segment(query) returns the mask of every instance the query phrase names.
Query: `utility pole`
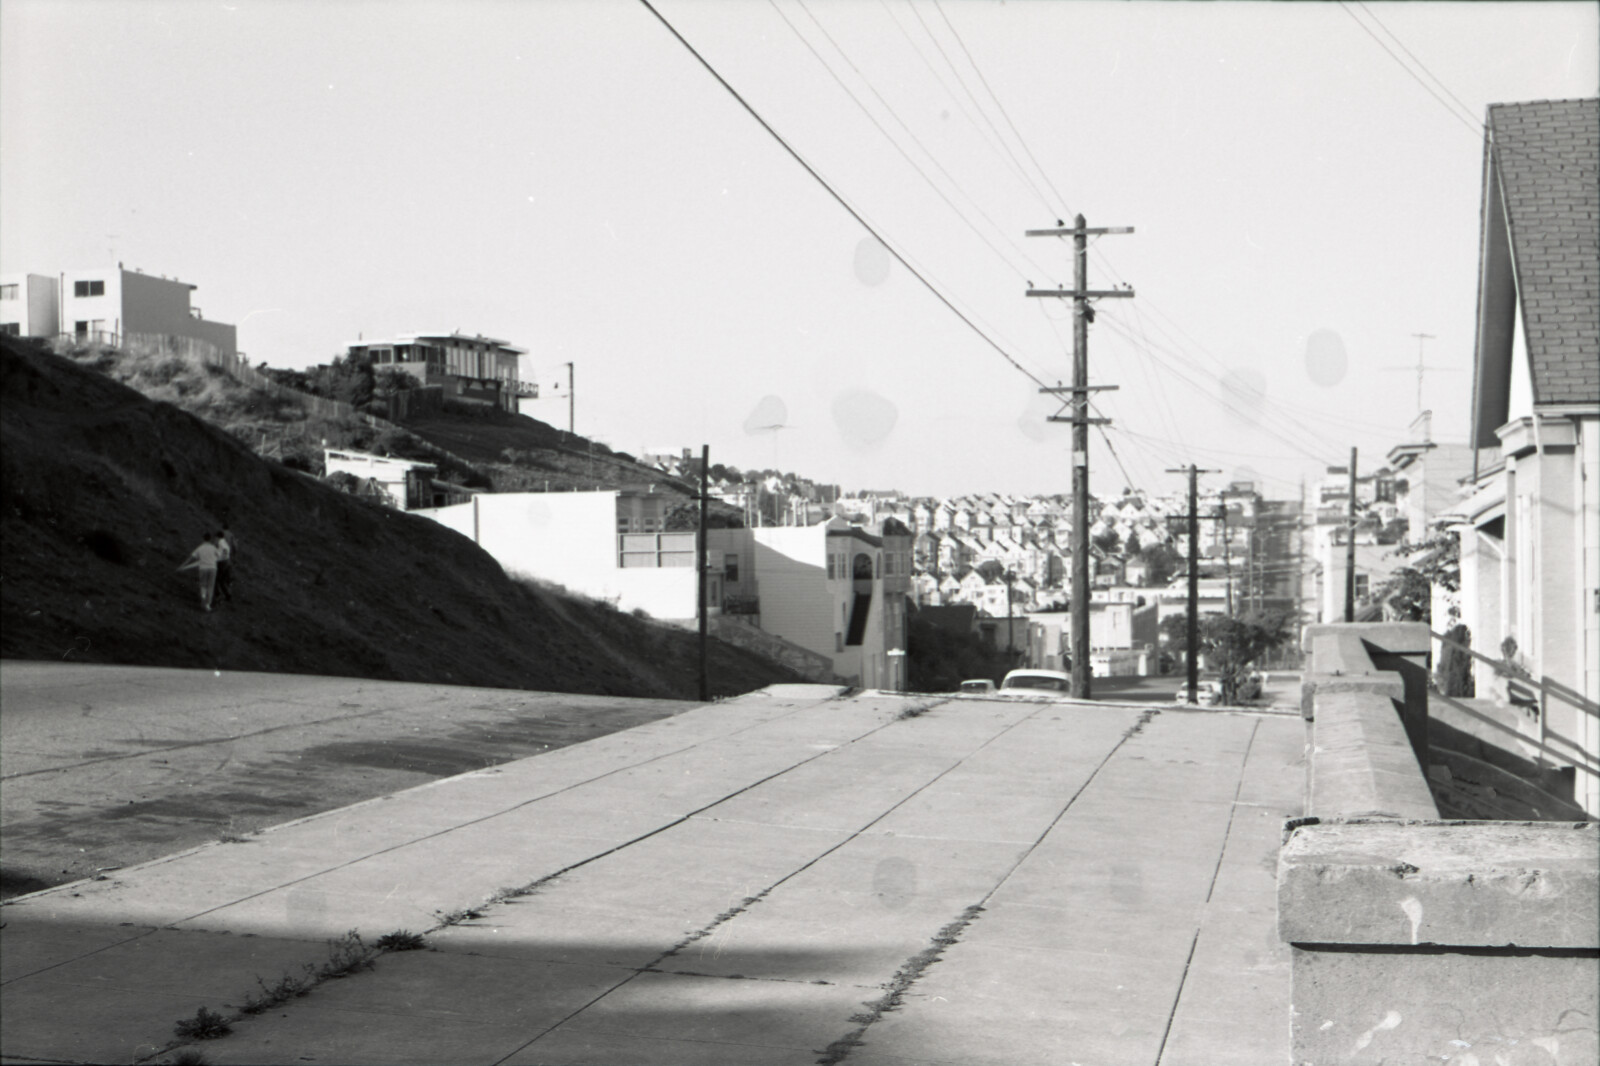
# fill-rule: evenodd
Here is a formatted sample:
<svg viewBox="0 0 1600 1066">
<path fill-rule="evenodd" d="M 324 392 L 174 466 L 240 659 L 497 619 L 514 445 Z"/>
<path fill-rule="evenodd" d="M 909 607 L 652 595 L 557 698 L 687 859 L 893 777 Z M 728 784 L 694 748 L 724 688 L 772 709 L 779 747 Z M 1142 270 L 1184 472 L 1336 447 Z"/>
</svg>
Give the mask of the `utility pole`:
<svg viewBox="0 0 1600 1066">
<path fill-rule="evenodd" d="M 1234 602 L 1231 563 L 1230 538 L 1227 519 L 1226 503 L 1219 503 L 1217 516 L 1223 541 L 1226 600 L 1226 611 L 1229 618 L 1234 616 Z"/>
<path fill-rule="evenodd" d="M 696 553 L 698 576 L 698 630 L 699 636 L 698 659 L 698 689 L 701 702 L 709 702 L 708 659 L 708 622 L 707 589 L 708 580 L 707 535 L 709 445 L 703 445 L 702 451 L 699 501 L 699 519 L 697 524 Z"/>
<path fill-rule="evenodd" d="M 1344 607 L 1344 622 L 1349 623 L 1354 622 L 1355 584 L 1355 562 L 1356 558 L 1355 543 L 1356 518 L 1357 468 L 1357 449 L 1352 446 L 1349 470 L 1346 533 L 1346 561 Z"/>
<path fill-rule="evenodd" d="M 1058 228 L 1026 231 L 1026 236 L 1074 236 L 1074 285 L 1072 290 L 1027 288 L 1027 297 L 1071 298 L 1074 302 L 1074 345 L 1073 382 L 1072 387 L 1041 388 L 1040 392 L 1055 395 L 1070 391 L 1071 416 L 1051 415 L 1048 421 L 1070 421 L 1073 425 L 1072 453 L 1073 467 L 1073 557 L 1071 607 L 1071 694 L 1078 699 L 1091 698 L 1089 619 L 1090 584 L 1089 573 L 1089 495 L 1088 428 L 1090 424 L 1104 424 L 1110 420 L 1088 417 L 1088 394 L 1116 387 L 1088 385 L 1087 329 L 1095 314 L 1088 301 L 1100 298 L 1133 298 L 1132 288 L 1095 291 L 1087 289 L 1087 236 L 1134 233 L 1133 227 L 1088 228 L 1083 214 L 1078 214 L 1071 228 Z"/>
<path fill-rule="evenodd" d="M 569 426 L 569 436 L 575 435 L 575 415 L 574 410 L 575 406 L 574 379 L 574 366 L 573 362 L 567 362 L 566 367 L 568 371 Z"/>
<path fill-rule="evenodd" d="M 1198 674 L 1198 560 L 1199 520 L 1197 494 L 1197 477 L 1199 473 L 1214 473 L 1220 471 L 1210 470 L 1202 471 L 1193 464 L 1186 468 L 1168 469 L 1167 473 L 1182 473 L 1188 476 L 1188 505 L 1186 517 L 1188 552 L 1186 663 L 1187 703 L 1197 704 Z"/>
</svg>

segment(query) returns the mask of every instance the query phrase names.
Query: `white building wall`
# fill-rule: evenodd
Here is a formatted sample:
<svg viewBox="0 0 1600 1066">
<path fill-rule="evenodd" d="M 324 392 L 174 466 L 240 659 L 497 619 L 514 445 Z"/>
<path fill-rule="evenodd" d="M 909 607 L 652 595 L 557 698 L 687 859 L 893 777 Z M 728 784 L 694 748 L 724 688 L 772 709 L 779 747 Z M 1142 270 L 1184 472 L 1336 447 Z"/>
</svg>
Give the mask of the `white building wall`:
<svg viewBox="0 0 1600 1066">
<path fill-rule="evenodd" d="M 43 275 L 14 273 L 0 275 L 0 285 L 15 286 L 13 299 L 0 300 L 0 326 L 15 326 L 14 330 L 6 330 L 22 336 L 41 337 L 54 337 L 59 331 L 58 278 Z"/>
<path fill-rule="evenodd" d="M 694 567 L 621 568 L 617 556 L 617 492 L 523 493 L 480 494 L 469 504 L 413 512 L 436 520 L 476 540 L 511 575 L 532 577 L 564 586 L 572 592 L 615 602 L 620 610 L 641 610 L 662 619 L 695 618 L 698 581 Z"/>
<path fill-rule="evenodd" d="M 858 665 L 847 673 L 839 668 L 852 658 L 838 651 L 835 633 L 845 632 L 838 620 L 839 609 L 827 578 L 825 526 L 803 527 L 767 527 L 750 530 L 754 544 L 754 566 L 761 607 L 762 628 L 796 644 L 834 658 L 836 671 L 847 677 L 860 673 Z"/>
<path fill-rule="evenodd" d="M 1580 502 L 1575 531 L 1581 552 L 1581 582 L 1575 632 L 1580 634 L 1582 673 L 1577 682 L 1585 698 L 1592 704 L 1600 704 L 1600 419 L 1593 417 L 1575 418 L 1577 433 L 1577 462 L 1574 476 L 1578 483 L 1573 494 Z M 1591 817 L 1600 816 L 1600 775 L 1580 771 L 1575 788 L 1579 802 Z M 1579 717 L 1578 741 L 1592 761 L 1600 760 L 1600 716 L 1582 713 Z"/>
</svg>

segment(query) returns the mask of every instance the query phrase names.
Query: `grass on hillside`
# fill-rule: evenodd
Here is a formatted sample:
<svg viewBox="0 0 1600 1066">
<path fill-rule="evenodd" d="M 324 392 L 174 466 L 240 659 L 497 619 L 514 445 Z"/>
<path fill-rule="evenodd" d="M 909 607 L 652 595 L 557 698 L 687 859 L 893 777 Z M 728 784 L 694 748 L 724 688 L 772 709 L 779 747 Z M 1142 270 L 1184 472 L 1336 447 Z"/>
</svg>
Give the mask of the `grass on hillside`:
<svg viewBox="0 0 1600 1066">
<path fill-rule="evenodd" d="M 18 658 L 292 672 L 603 694 L 694 698 L 697 672 L 695 634 L 532 583 L 514 581 L 478 545 L 437 523 L 340 492 L 323 482 L 257 456 L 239 437 L 170 404 L 154 402 L 74 361 L 8 337 L 3 340 L 0 470 L 0 655 Z M 238 599 L 206 615 L 199 610 L 193 574 L 174 571 L 205 531 L 227 523 L 238 539 Z M 186 403 L 231 412 L 252 402 L 231 383 L 196 367 L 119 360 L 109 368 L 184 397 Z M 777 664 L 714 640 L 711 647 L 712 694 L 727 695 L 798 678 Z"/>
</svg>

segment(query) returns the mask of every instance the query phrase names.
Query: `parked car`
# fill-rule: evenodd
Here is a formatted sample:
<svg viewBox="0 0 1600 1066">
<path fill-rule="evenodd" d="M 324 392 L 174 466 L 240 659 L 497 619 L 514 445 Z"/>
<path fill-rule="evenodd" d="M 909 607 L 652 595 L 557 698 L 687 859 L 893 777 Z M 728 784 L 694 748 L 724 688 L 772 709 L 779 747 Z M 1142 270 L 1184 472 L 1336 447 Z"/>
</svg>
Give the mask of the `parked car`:
<svg viewBox="0 0 1600 1066">
<path fill-rule="evenodd" d="M 1003 678 L 998 695 L 1002 696 L 1025 697 L 1068 695 L 1071 691 L 1071 675 L 1064 672 L 1044 669 L 1020 669 L 1011 671 Z"/>
<path fill-rule="evenodd" d="M 996 690 L 996 685 L 990 679 L 974 679 L 962 681 L 959 686 L 958 693 L 978 695 L 993 694 Z"/>
<path fill-rule="evenodd" d="M 1222 694 L 1220 684 L 1214 681 L 1198 681 L 1196 687 L 1196 704 L 1203 706 L 1214 706 L 1220 703 Z M 1176 701 L 1181 704 L 1188 704 L 1188 687 L 1186 683 L 1177 689 Z"/>
</svg>

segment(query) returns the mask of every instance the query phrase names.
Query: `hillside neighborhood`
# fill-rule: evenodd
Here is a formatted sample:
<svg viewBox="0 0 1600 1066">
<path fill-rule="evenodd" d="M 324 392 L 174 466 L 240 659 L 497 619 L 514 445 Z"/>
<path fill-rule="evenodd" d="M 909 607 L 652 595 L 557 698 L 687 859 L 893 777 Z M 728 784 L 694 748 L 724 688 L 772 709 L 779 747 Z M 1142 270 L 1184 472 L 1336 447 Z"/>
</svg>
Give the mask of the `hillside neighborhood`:
<svg viewBox="0 0 1600 1066">
<path fill-rule="evenodd" d="M 392 248 L 352 251 L 350 288 L 231 293 L 239 314 L 207 315 L 222 260 L 154 242 L 95 262 L 9 260 L 0 274 L 0 655 L 5 687 L 4 1062 L 60 1062 L 987 1063 L 1591 1065 L 1600 1050 L 1600 99 L 1506 99 L 1482 112 L 1478 224 L 1457 234 L 1477 283 L 1456 366 L 1431 364 L 1420 332 L 1415 367 L 1375 367 L 1371 341 L 1305 325 L 1304 376 L 1333 397 L 1350 364 L 1374 410 L 1276 406 L 1241 339 L 1225 372 L 1087 355 L 1091 325 L 1157 359 L 1159 320 L 1096 310 L 1140 300 L 1098 245 L 1134 232 L 1071 214 L 978 65 L 988 6 L 884 3 L 868 22 L 966 89 L 937 115 L 943 137 L 964 117 L 1043 202 L 1074 284 L 1009 261 L 1040 322 L 1071 357 L 1073 384 L 1039 369 L 780 134 L 776 85 L 725 77 L 700 5 L 630 12 L 682 68 L 655 72 L 645 46 L 616 39 L 617 82 L 645 98 L 687 70 L 760 141 L 695 191 L 723 212 L 767 150 L 858 233 L 840 296 L 816 298 L 805 327 L 767 325 L 767 309 L 646 311 L 635 280 L 557 291 L 534 272 L 440 306 L 373 280 Z M 433 163 L 361 147 L 372 203 L 307 208 L 306 230 L 371 210 L 371 232 L 414 228 L 419 285 L 453 292 L 425 242 L 542 261 L 564 256 L 544 187 L 390 194 L 378 170 Z M 615 176 L 689 166 L 621 125 L 572 185 L 605 187 L 598 243 L 633 225 L 685 240 Z M 957 181 L 804 3 L 770 7 L 880 132 L 863 87 L 947 182 Z M 956 320 L 967 344 L 1029 379 L 1023 416 L 980 408 L 993 379 L 940 368 L 921 329 Z M 543 300 L 637 321 L 645 346 L 519 316 Z M 1259 221 L 1228 237 L 1266 265 L 1331 257 L 1298 237 Z M 1116 434 L 1134 411 L 1203 428 L 1125 464 Z M 436 151 L 461 171 L 511 165 L 522 142 L 502 129 Z M 429 207 L 458 197 L 503 200 L 541 222 L 472 229 Z M 716 333 L 751 361 L 737 396 L 683 338 Z M 1294 449 L 1312 424 L 1363 444 L 1270 457 L 1234 450 L 1229 433 Z M 575 384 L 592 370 L 608 391 L 610 427 L 579 433 Z M 1386 369 L 1416 374 L 1416 410 L 1404 425 L 1376 401 Z M 937 482 L 917 424 L 983 461 Z M 856 341 L 860 321 L 906 291 L 923 318 Z M 1468 402 L 1424 407 L 1424 372 L 1461 372 Z M 1265 324 L 1273 296 L 1254 265 L 1229 282 Z M 778 455 L 823 410 L 836 451 Z M 286 306 L 308 299 L 342 302 L 346 336 Z M 914 376 L 962 396 L 935 412 L 895 386 Z M 1405 65 L 1370 5 L 1337 5 Z M 273 314 L 275 365 L 240 346 Z M 348 90 L 323 73 L 296 124 Z M 211 602 L 220 529 L 234 595 Z M 470 124 L 442 69 L 443 127 Z M 632 439 L 624 398 L 660 390 Z M 1213 427 L 1186 407 L 1215 391 L 1225 412 Z M 393 48 L 428 21 L 404 4 Z M 1313 190 L 1295 211 L 1334 215 L 1327 190 Z M 1032 423 L 1071 422 L 1072 437 L 1031 437 Z M 1353 290 L 1328 298 L 1341 316 L 1365 314 Z M 542 144 L 525 154 L 552 175 L 564 161 Z M 720 246 L 733 274 L 766 267 Z M 745 395 L 770 389 L 735 437 Z"/>
</svg>

